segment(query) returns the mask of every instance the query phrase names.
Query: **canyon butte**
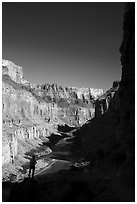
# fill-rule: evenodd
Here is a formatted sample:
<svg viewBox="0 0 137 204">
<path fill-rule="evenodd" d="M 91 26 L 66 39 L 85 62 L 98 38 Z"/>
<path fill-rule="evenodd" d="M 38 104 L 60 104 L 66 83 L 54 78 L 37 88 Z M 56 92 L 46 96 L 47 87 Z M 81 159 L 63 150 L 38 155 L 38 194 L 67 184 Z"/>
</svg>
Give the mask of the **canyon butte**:
<svg viewBox="0 0 137 204">
<path fill-rule="evenodd" d="M 123 40 L 120 47 L 122 74 L 120 82 L 115 81 L 110 89 L 104 94 L 102 89 L 62 87 L 55 84 L 33 85 L 26 81 L 23 77 L 23 73 L 22 68 L 7 60 L 2 60 L 3 72 L 3 110 L 3 133 L 2 137 L 3 147 L 2 154 L 3 172 L 3 201 L 37 201 L 42 202 L 46 201 L 53 202 L 90 202 L 135 202 L 135 3 L 125 3 L 125 10 L 123 28 Z M 47 152 L 52 151 L 52 158 L 69 161 L 71 164 L 69 168 L 51 172 L 49 168 L 48 173 L 35 175 L 35 180 L 26 178 L 20 182 L 16 175 L 22 172 L 22 166 L 28 162 L 27 153 L 42 147 L 44 143 L 48 146 Z M 14 182 L 13 174 L 16 177 Z M 70 154 L 65 154 L 67 150 Z"/>
</svg>

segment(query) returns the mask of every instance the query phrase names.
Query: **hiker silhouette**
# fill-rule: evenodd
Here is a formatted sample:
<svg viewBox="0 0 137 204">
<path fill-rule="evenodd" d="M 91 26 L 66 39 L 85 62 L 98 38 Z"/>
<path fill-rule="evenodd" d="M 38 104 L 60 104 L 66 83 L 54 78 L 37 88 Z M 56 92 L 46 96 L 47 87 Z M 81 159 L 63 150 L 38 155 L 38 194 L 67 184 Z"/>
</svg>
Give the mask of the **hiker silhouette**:
<svg viewBox="0 0 137 204">
<path fill-rule="evenodd" d="M 32 179 L 34 176 L 35 168 L 36 162 L 37 164 L 35 157 L 35 155 L 33 155 L 30 161 L 29 173 L 29 177 L 30 179 L 31 172 L 32 170 Z"/>
</svg>

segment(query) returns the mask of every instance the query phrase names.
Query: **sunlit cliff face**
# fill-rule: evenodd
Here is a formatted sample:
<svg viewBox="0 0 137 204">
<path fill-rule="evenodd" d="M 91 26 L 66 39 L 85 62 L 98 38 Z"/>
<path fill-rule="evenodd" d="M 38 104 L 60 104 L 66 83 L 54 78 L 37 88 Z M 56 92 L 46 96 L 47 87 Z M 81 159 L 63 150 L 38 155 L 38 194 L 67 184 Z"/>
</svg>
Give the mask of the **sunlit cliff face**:
<svg viewBox="0 0 137 204">
<path fill-rule="evenodd" d="M 101 89 L 82 88 L 66 87 L 64 88 L 56 84 L 34 85 L 25 80 L 23 76 L 23 71 L 22 67 L 16 65 L 12 62 L 8 60 L 3 60 L 2 63 L 3 78 L 2 91 L 3 122 L 3 162 L 10 162 L 10 151 L 14 156 L 18 153 L 17 149 L 18 143 L 18 139 L 25 138 L 23 139 L 43 138 L 50 135 L 56 129 L 58 124 L 67 124 L 70 126 L 80 126 L 90 119 L 94 116 L 95 109 L 93 103 L 96 98 L 103 94 L 103 90 Z"/>
</svg>

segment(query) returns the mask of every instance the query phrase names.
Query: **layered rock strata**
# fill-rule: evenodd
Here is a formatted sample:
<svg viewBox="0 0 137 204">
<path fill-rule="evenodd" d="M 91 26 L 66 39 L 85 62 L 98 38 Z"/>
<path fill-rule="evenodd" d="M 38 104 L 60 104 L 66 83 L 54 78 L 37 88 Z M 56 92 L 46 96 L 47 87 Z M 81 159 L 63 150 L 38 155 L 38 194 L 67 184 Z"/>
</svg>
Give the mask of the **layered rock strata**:
<svg viewBox="0 0 137 204">
<path fill-rule="evenodd" d="M 82 161 L 90 161 L 90 165 L 82 169 L 72 169 L 69 171 L 61 171 L 55 174 L 51 174 L 50 179 L 46 176 L 42 176 L 40 187 L 42 188 L 37 187 L 36 192 L 41 190 L 39 201 L 72 202 L 116 202 L 135 202 L 135 185 L 134 181 L 135 161 L 135 123 L 134 119 L 135 105 L 135 101 L 134 97 L 135 93 L 135 88 L 134 86 L 135 80 L 134 76 L 135 66 L 135 34 L 134 28 L 135 18 L 135 3 L 126 3 L 126 8 L 124 17 L 123 38 L 123 42 L 121 48 L 122 78 L 118 89 L 115 93 L 106 112 L 101 113 L 99 117 L 95 117 L 79 129 L 75 134 L 76 136 L 74 142 L 75 147 L 73 157 L 76 155 L 76 150 L 78 151 L 78 155 Z M 18 186 L 13 191 L 9 200 L 10 201 L 16 201 L 19 196 L 19 201 L 23 200 L 28 201 L 29 193 L 24 191 L 27 182 L 23 182 L 18 194 L 15 194 L 15 190 Z M 20 196 L 22 192 L 26 195 L 26 200 Z M 37 202 L 38 198 L 34 198 L 32 193 L 32 200 Z M 62 189 L 57 187 L 62 185 Z M 34 193 L 33 187 L 31 192 Z M 54 185 L 54 191 L 52 190 Z M 65 189 L 64 186 L 64 181 L 65 183 Z"/>
<path fill-rule="evenodd" d="M 114 81 L 112 87 L 113 88 L 111 88 L 105 93 L 96 100 L 95 99 L 94 105 L 95 103 L 95 117 L 99 117 L 110 109 L 110 107 L 113 102 L 113 98 L 117 91 L 118 91 L 120 82 L 118 81 Z"/>
<path fill-rule="evenodd" d="M 94 116 L 95 109 L 93 103 L 97 98 L 103 94 L 103 89 L 80 88 L 66 87 L 64 88 L 55 84 L 34 85 L 26 81 L 23 76 L 23 72 L 22 67 L 16 65 L 12 62 L 8 60 L 3 60 L 2 63 L 3 82 L 2 83 L 2 95 L 3 127 L 3 163 L 13 162 L 17 154 L 18 154 L 19 140 L 30 140 L 39 138 L 43 140 L 56 130 L 58 125 L 62 125 L 66 124 L 70 126 L 80 126 L 90 119 Z"/>
</svg>

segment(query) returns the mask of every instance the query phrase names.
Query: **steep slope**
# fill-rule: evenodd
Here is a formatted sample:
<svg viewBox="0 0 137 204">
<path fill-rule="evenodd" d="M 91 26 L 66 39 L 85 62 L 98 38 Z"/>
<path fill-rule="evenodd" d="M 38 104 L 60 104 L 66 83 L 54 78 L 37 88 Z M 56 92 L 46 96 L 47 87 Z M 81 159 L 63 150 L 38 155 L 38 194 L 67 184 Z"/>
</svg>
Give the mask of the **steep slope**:
<svg viewBox="0 0 137 204">
<path fill-rule="evenodd" d="M 75 136 L 74 142 L 72 150 L 78 157 L 82 157 L 91 162 L 90 171 L 94 167 L 93 173 L 98 179 L 98 177 L 102 179 L 106 177 L 109 181 L 109 185 L 112 191 L 111 193 L 106 191 L 105 193 L 99 196 L 99 201 L 113 201 L 113 195 L 116 194 L 119 201 L 134 201 L 135 197 L 135 139 L 135 3 L 126 3 L 125 13 L 124 18 L 123 37 L 123 41 L 120 49 L 121 55 L 122 75 L 118 90 L 115 93 L 110 103 L 108 110 L 102 114 L 99 110 L 93 119 L 76 131 Z M 100 104 L 100 100 L 103 96 L 98 99 L 96 104 Z"/>
<path fill-rule="evenodd" d="M 95 149 L 102 148 L 102 152 L 111 151 L 110 145 L 106 144 L 110 141 L 108 140 L 113 140 L 120 145 L 120 149 L 122 150 L 125 155 L 126 159 L 125 163 L 129 161 L 134 158 L 135 122 L 135 43 L 135 22 L 134 3 L 126 4 L 126 9 L 124 17 L 124 25 L 123 29 L 124 31 L 122 44 L 120 48 L 121 55 L 122 77 L 120 82 L 119 89 L 117 89 L 110 103 L 108 110 L 102 114 L 96 114 L 94 118 L 90 120 L 88 124 L 86 124 L 79 129 L 76 133 L 78 142 L 81 139 L 81 144 L 87 153 L 91 151 L 95 148 Z M 97 101 L 101 101 L 104 95 L 97 99 Z"/>
<path fill-rule="evenodd" d="M 71 170 L 63 170 L 54 174 L 44 175 L 38 177 L 33 181 L 25 180 L 21 183 L 17 183 L 13 188 L 9 197 L 8 201 L 30 201 L 69 202 L 87 202 L 85 201 L 94 202 L 135 202 L 135 120 L 135 101 L 134 97 L 135 93 L 135 79 L 134 75 L 135 69 L 135 15 L 135 3 L 126 3 L 123 31 L 123 41 L 120 49 L 121 55 L 122 73 L 122 77 L 119 85 L 119 89 L 115 92 L 113 97 L 106 109 L 103 108 L 102 100 L 106 100 L 108 102 L 107 97 L 111 91 L 101 97 L 97 101 L 97 113 L 94 118 L 88 121 L 87 123 L 74 133 L 75 138 L 70 140 L 74 145 L 70 145 L 72 149 L 72 157 L 77 159 L 77 165 L 72 166 Z M 84 162 L 85 165 L 88 160 L 88 165 L 81 167 Z M 113 83 L 113 88 L 116 88 Z M 35 197 L 33 194 L 35 191 Z"/>
<path fill-rule="evenodd" d="M 32 112 L 32 114 L 39 114 L 43 117 L 46 115 L 48 121 L 48 119 L 52 120 L 54 117 L 51 112 L 57 112 L 57 115 L 63 120 L 71 125 L 80 125 L 84 123 L 88 119 L 94 117 L 94 109 L 93 104 L 94 100 L 103 94 L 103 89 L 79 88 L 72 88 L 66 87 L 64 88 L 55 84 L 35 85 L 31 84 L 25 80 L 24 81 L 23 75 L 22 68 L 7 60 L 3 60 L 3 94 L 4 92 L 3 101 L 3 107 L 6 112 L 7 110 L 5 108 L 7 99 L 6 96 L 7 95 L 10 101 L 10 99 L 8 95 L 8 91 L 11 87 L 12 91 L 11 92 L 16 94 L 16 91 L 25 91 L 21 95 L 26 94 L 30 95 L 25 99 L 28 103 L 30 97 L 30 101 Z M 45 110 L 45 106 L 51 106 L 52 111 L 46 114 L 44 110 Z M 17 103 L 17 110 L 21 106 Z M 10 114 L 13 115 L 13 113 Z M 4 86 L 9 86 L 7 87 Z M 33 103 L 32 101 L 33 98 Z"/>
<path fill-rule="evenodd" d="M 120 83 L 115 82 L 112 88 L 107 93 L 100 97 L 95 101 L 96 111 L 95 117 L 90 120 L 75 132 L 74 133 L 74 138 L 68 141 L 74 142 L 71 145 L 71 157 L 76 159 L 77 163 L 69 172 L 62 171 L 53 176 L 53 175 L 49 178 L 45 174 L 45 179 L 41 185 L 43 190 L 50 183 L 55 184 L 48 189 L 46 194 L 45 190 L 41 195 L 40 201 L 68 201 L 73 202 L 75 201 L 80 202 L 84 201 L 101 202 L 135 202 L 135 114 L 135 47 L 135 3 L 126 3 L 125 8 L 123 32 L 123 41 L 120 49 L 121 55 L 122 75 Z M 104 99 L 108 104 L 108 100 L 110 105 L 103 109 Z M 111 94 L 113 95 L 110 102 L 107 98 Z M 54 185 L 54 193 L 51 192 Z M 113 87 L 115 89 L 114 96 L 113 93 Z M 62 187 L 58 191 L 58 186 Z M 88 165 L 83 165 L 89 163 Z"/>
<path fill-rule="evenodd" d="M 14 162 L 15 158 L 20 152 L 21 143 L 29 140 L 33 143 L 34 138 L 37 142 L 36 145 L 30 147 L 33 148 L 41 141 L 42 142 L 47 137 L 51 135 L 52 133 L 57 132 L 58 125 L 62 125 L 66 124 L 70 126 L 80 126 L 85 123 L 88 119 L 94 117 L 95 107 L 94 109 L 93 101 L 103 93 L 102 89 L 81 88 L 64 88 L 55 84 L 35 85 L 28 82 L 24 79 L 22 67 L 16 65 L 12 62 L 8 60 L 3 60 L 2 63 L 2 94 L 2 104 L 3 118 L 3 163 Z M 23 152 L 28 151 L 25 147 Z"/>
</svg>

